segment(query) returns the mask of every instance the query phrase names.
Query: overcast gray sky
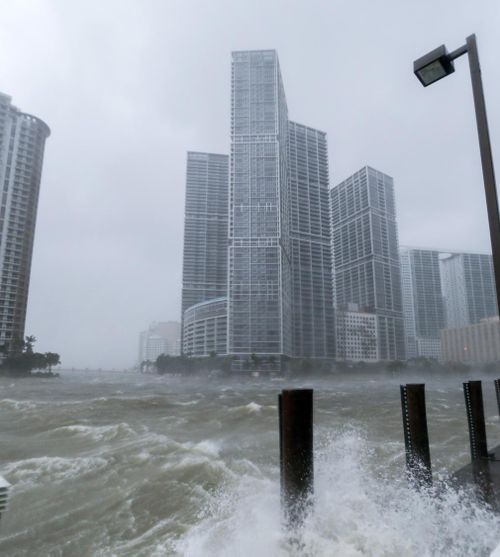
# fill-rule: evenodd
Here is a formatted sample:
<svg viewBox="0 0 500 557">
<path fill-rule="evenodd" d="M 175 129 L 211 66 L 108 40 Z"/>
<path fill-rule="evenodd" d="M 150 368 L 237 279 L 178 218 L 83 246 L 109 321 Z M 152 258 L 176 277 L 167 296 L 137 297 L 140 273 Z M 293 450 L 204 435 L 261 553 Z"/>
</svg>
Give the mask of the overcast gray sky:
<svg viewBox="0 0 500 557">
<path fill-rule="evenodd" d="M 2 0 L 0 23 L 0 91 L 11 95 L 16 106 L 45 120 L 53 132 L 47 142 L 39 207 L 26 332 L 37 336 L 39 351 L 59 351 L 66 366 L 99 367 L 127 367 L 135 363 L 139 331 L 155 320 L 179 320 L 180 308 L 185 167 L 187 149 L 229 153 L 230 50 L 275 48 L 279 54 L 291 119 L 328 132 L 331 182 L 332 186 L 367 163 L 395 178 L 400 244 L 489 251 L 489 239 L 467 59 L 456 60 L 456 74 L 424 90 L 412 73 L 412 60 L 443 43 L 451 50 L 463 44 L 467 34 L 477 33 L 495 161 L 500 176 L 500 2 L 496 0 L 303 0 L 83 0 Z"/>
</svg>

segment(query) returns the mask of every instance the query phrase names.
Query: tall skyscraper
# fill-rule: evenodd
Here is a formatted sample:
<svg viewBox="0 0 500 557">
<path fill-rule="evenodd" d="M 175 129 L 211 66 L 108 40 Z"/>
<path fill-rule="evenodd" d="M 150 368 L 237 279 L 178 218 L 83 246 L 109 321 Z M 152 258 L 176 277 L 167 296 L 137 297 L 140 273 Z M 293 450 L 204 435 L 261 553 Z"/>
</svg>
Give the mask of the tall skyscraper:
<svg viewBox="0 0 500 557">
<path fill-rule="evenodd" d="M 1 194 L 0 217 L 0 345 L 6 345 L 9 350 L 15 349 L 24 338 L 24 333 L 34 236 L 45 142 L 50 133 L 49 127 L 41 120 L 14 107 L 9 96 L 0 93 L 0 176 Z"/>
<path fill-rule="evenodd" d="M 265 369 L 281 368 L 285 356 L 309 358 L 330 358 L 335 352 L 328 169 L 326 133 L 289 121 L 286 101 L 277 54 L 272 50 L 232 52 L 231 143 L 228 210 L 228 244 L 221 234 L 213 251 L 218 253 L 228 245 L 227 286 L 219 280 L 220 290 L 209 293 L 205 287 L 205 224 L 209 210 L 198 206 L 199 198 L 207 199 L 211 192 L 205 192 L 205 171 L 200 166 L 200 158 L 209 156 L 192 152 L 188 158 L 186 217 L 196 222 L 186 223 L 184 261 L 183 302 L 183 348 L 185 354 L 204 355 L 208 352 L 232 354 L 234 370 L 248 370 L 257 355 Z M 188 199 L 197 200 L 192 209 L 188 209 Z M 198 272 L 203 280 L 193 279 Z"/>
<path fill-rule="evenodd" d="M 447 328 L 463 327 L 471 324 L 478 323 L 481 319 L 498 315 L 493 266 L 491 255 L 474 253 L 454 253 L 452 254 L 443 254 L 440 264 L 441 268 L 442 290 L 445 304 Z"/>
<path fill-rule="evenodd" d="M 396 221 L 393 178 L 367 166 L 331 189 L 331 199 L 335 292 L 337 308 L 344 311 L 351 302 L 357 304 L 361 312 L 377 314 L 378 355 L 381 360 L 405 359 L 405 348 L 398 238 Z"/>
<path fill-rule="evenodd" d="M 183 322 L 185 310 L 196 304 L 227 295 L 228 193 L 228 156 L 208 153 L 188 152 L 187 165 L 184 241 L 181 318 Z"/>
<path fill-rule="evenodd" d="M 435 250 L 428 250 L 403 247 L 400 251 L 403 299 L 403 310 L 405 322 L 406 354 L 408 358 L 414 358 L 418 356 L 440 358 L 440 330 L 446 327 L 444 305 L 441 289 L 441 282 L 439 258 L 439 252 Z"/>
<path fill-rule="evenodd" d="M 253 354 L 268 356 L 292 355 L 292 339 L 291 262 L 289 230 L 289 210 L 287 150 L 288 144 L 288 117 L 286 101 L 277 54 L 274 50 L 232 52 L 231 148 L 229 239 L 228 345 L 229 353 L 239 357 L 242 362 Z"/>
<path fill-rule="evenodd" d="M 327 141 L 325 133 L 294 122 L 289 122 L 289 137 L 288 158 L 290 193 L 290 233 L 291 247 L 293 327 L 293 355 L 297 357 L 323 358 L 335 356 L 335 342 L 332 282 L 331 236 L 329 202 L 329 183 Z"/>
</svg>

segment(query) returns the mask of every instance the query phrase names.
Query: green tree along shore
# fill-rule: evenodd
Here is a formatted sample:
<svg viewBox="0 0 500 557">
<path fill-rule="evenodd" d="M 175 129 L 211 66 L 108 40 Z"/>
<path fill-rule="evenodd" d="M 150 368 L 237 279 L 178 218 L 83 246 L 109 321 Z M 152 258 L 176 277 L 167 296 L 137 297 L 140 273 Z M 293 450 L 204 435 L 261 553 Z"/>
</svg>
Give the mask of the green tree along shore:
<svg viewBox="0 0 500 557">
<path fill-rule="evenodd" d="M 0 375 L 17 376 L 56 377 L 60 375 L 52 372 L 52 367 L 60 364 L 60 358 L 59 354 L 51 352 L 44 353 L 34 352 L 33 348 L 36 341 L 35 336 L 26 336 L 24 341 L 18 342 L 14 349 L 8 350 L 5 345 L 0 347 L 0 353 L 3 354 L 0 365 Z"/>
<path fill-rule="evenodd" d="M 228 373 L 231 368 L 231 358 L 227 356 L 217 356 L 214 354 L 208 357 L 171 356 L 163 354 L 156 359 L 156 369 L 159 374 L 171 373 L 194 374 L 216 371 L 222 373 Z"/>
<path fill-rule="evenodd" d="M 487 372 L 493 371 L 500 368 L 500 363 L 485 364 L 480 366 L 472 366 L 458 362 L 440 362 L 432 358 L 418 357 L 407 361 L 353 362 L 335 361 L 328 359 L 285 358 L 287 370 L 283 374 L 290 376 L 312 377 L 317 376 L 327 376 L 344 371 L 361 372 L 388 372 L 392 374 L 402 374 L 406 372 L 453 373 L 465 372 L 477 368 Z M 163 354 L 159 356 L 155 362 L 142 362 L 140 371 L 155 371 L 160 374 L 206 375 L 211 373 L 224 375 L 231 373 L 232 356 L 219 356 L 212 354 L 208 357 L 172 356 Z M 251 354 L 247 362 L 247 371 L 265 373 L 269 372 L 269 364 L 275 364 L 274 357 L 266 358 Z"/>
</svg>

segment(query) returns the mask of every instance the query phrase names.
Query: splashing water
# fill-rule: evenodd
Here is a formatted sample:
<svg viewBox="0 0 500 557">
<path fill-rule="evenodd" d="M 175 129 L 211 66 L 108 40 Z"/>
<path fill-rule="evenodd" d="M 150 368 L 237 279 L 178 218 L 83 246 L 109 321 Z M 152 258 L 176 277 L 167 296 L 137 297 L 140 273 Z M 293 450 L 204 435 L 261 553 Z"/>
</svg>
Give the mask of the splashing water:
<svg viewBox="0 0 500 557">
<path fill-rule="evenodd" d="M 419 492 L 410 489 L 404 477 L 398 481 L 385 476 L 383 470 L 370 465 L 374 456 L 368 445 L 364 432 L 351 428 L 332 437 L 317 453 L 315 477 L 314 511 L 307 517 L 301 530 L 291 537 L 280 523 L 280 502 L 278 482 L 263 478 L 244 476 L 238 483 L 218 492 L 205 508 L 199 524 L 192 528 L 176 545 L 177 552 L 187 557 L 218 556 L 323 556 L 336 555 L 348 557 L 361 556 L 470 556 L 489 555 L 489 551 L 498 542 L 500 519 L 466 490 L 452 488 L 442 477 L 438 496 L 435 489 Z"/>
</svg>

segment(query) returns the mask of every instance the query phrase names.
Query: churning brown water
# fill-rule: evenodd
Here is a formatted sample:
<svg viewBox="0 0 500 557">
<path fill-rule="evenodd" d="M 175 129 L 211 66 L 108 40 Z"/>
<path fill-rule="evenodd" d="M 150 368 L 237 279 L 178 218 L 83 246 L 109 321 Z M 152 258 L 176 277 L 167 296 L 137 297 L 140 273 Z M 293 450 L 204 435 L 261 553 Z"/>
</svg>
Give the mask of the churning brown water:
<svg viewBox="0 0 500 557">
<path fill-rule="evenodd" d="M 105 372 L 62 372 L 60 379 L 0 379 L 0 471 L 12 485 L 10 505 L 0 522 L 0 554 L 12 556 L 273 556 L 407 556 L 486 555 L 500 540 L 500 519 L 465 493 L 446 488 L 439 498 L 410 492 L 405 481 L 399 383 L 419 380 L 409 376 L 397 378 L 385 374 L 341 375 L 326 380 L 190 381 L 174 378 Z M 277 394 L 283 387 L 314 387 L 315 393 L 315 510 L 303 527 L 300 546 L 290 544 L 280 525 L 277 414 Z M 426 377 L 429 427 L 434 474 L 438 479 L 469 461 L 469 444 L 461 383 L 465 378 L 450 374 L 445 377 Z M 500 433 L 492 377 L 483 382 L 490 445 L 500 443 Z"/>
</svg>

